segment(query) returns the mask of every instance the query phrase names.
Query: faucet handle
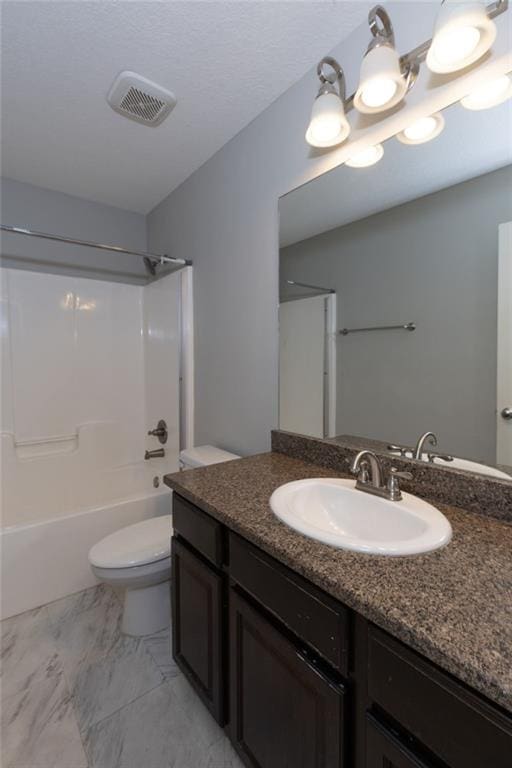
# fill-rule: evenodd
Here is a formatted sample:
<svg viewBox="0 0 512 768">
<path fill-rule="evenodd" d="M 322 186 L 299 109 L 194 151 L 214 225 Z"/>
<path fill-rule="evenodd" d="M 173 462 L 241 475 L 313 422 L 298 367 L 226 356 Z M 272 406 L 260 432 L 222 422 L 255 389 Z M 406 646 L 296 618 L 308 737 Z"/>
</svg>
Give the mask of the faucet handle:
<svg viewBox="0 0 512 768">
<path fill-rule="evenodd" d="M 405 446 L 394 444 L 388 444 L 386 449 L 394 453 L 399 453 L 401 457 L 402 456 L 405 457 L 407 453 L 410 449 Z"/>
<path fill-rule="evenodd" d="M 155 429 L 151 429 L 147 432 L 148 436 L 156 436 L 161 444 L 166 444 L 168 437 L 168 432 L 166 422 L 163 420 L 159 420 Z"/>
<path fill-rule="evenodd" d="M 434 463 L 436 458 L 437 459 L 447 462 L 453 462 L 454 460 L 453 456 L 452 456 L 445 454 L 432 453 L 428 453 L 428 459 L 429 463 Z"/>
<path fill-rule="evenodd" d="M 389 473 L 387 484 L 388 498 L 393 501 L 397 501 L 401 500 L 402 496 L 399 483 L 399 479 L 408 480 L 412 480 L 413 476 L 411 472 L 397 470 L 397 468 L 392 466 Z"/>
<path fill-rule="evenodd" d="M 413 475 L 411 472 L 398 470 L 396 467 L 391 467 L 390 470 L 390 475 L 393 477 L 406 480 L 411 480 L 413 479 Z"/>
</svg>

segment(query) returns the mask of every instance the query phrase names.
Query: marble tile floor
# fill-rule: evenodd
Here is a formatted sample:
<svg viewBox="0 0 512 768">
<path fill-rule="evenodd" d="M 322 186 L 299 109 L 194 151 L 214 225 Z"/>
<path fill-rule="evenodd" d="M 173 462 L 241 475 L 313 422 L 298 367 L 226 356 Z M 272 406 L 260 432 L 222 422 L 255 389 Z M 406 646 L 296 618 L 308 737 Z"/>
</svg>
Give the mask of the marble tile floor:
<svg viewBox="0 0 512 768">
<path fill-rule="evenodd" d="M 169 629 L 140 640 L 125 636 L 120 632 L 121 604 L 113 589 L 101 585 L 1 622 L 1 667 L 0 671 L 1 719 L 0 765 L 4 768 L 243 768 L 222 731 L 195 695 L 171 658 Z"/>
</svg>

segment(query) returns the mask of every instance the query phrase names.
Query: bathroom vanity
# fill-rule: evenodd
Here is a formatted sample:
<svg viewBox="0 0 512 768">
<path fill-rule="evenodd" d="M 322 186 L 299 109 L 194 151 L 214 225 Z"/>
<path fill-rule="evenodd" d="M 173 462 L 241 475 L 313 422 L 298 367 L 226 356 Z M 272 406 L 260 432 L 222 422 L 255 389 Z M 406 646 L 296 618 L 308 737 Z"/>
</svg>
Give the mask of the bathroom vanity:
<svg viewBox="0 0 512 768">
<path fill-rule="evenodd" d="M 173 656 L 215 719 L 225 727 L 236 750 L 248 768 L 508 768 L 512 762 L 512 691 L 510 618 L 512 526 L 492 518 L 439 504 L 453 526 L 453 541 L 444 549 L 416 557 L 386 558 L 341 550 L 306 538 L 281 523 L 270 511 L 269 496 L 282 483 L 307 477 L 334 477 L 344 473 L 275 452 L 190 472 L 166 476 L 166 483 L 174 489 L 172 558 Z"/>
</svg>

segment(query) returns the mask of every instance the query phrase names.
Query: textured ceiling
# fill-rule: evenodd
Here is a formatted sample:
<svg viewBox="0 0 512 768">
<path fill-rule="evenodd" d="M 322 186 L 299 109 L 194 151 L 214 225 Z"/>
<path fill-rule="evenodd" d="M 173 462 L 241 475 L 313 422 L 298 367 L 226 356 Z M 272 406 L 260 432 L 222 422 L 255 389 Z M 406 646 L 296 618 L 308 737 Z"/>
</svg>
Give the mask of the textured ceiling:
<svg viewBox="0 0 512 768">
<path fill-rule="evenodd" d="M 371 3 L 359 2 L 194 2 L 48 2 L 2 2 L 2 174 L 8 177 L 131 210 L 146 213 L 313 66 L 317 60 L 364 21 Z M 133 70 L 175 92 L 179 105 L 160 127 L 150 128 L 131 122 L 112 111 L 104 98 L 115 76 L 123 69 Z"/>
</svg>

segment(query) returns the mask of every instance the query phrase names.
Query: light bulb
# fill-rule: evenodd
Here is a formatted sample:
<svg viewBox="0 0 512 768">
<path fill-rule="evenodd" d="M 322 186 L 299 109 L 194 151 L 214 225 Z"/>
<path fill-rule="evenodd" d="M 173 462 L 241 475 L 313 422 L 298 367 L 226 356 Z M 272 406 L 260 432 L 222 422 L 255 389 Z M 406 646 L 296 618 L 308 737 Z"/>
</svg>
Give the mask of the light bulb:
<svg viewBox="0 0 512 768">
<path fill-rule="evenodd" d="M 333 146 L 342 142 L 350 134 L 350 125 L 345 115 L 343 104 L 339 96 L 333 92 L 328 93 L 323 93 L 316 98 L 313 105 L 310 122 L 306 134 L 306 141 L 311 145 L 317 147 L 326 147 Z"/>
<path fill-rule="evenodd" d="M 447 66 L 451 67 L 459 62 L 466 60 L 475 50 L 478 45 L 481 36 L 478 28 L 469 26 L 459 27 L 456 26 L 436 36 L 432 46 L 436 58 L 442 66 Z"/>
<path fill-rule="evenodd" d="M 467 109 L 472 110 L 483 110 L 498 105 L 502 103 L 512 96 L 512 81 L 509 75 L 505 74 L 493 80 L 484 83 L 476 88 L 461 100 L 461 105 Z"/>
<path fill-rule="evenodd" d="M 407 84 L 400 67 L 399 57 L 394 47 L 388 44 L 382 44 L 369 50 L 363 59 L 361 66 L 359 85 L 354 98 L 354 105 L 361 113 L 377 113 L 391 108 L 401 101 L 407 90 Z"/>
<path fill-rule="evenodd" d="M 377 77 L 367 82 L 361 90 L 361 101 L 367 106 L 372 108 L 381 107 L 391 101 L 397 90 L 397 85 L 394 80 Z"/>
<path fill-rule="evenodd" d="M 362 168 L 371 166 L 375 164 L 383 157 L 384 151 L 382 144 L 375 144 L 377 145 L 370 146 L 358 153 L 345 162 L 347 166 L 355 168 Z"/>
<path fill-rule="evenodd" d="M 443 130 L 445 123 L 443 116 L 439 113 L 434 113 L 432 115 L 420 118 L 408 126 L 401 132 L 397 134 L 397 138 L 401 143 L 413 145 L 425 143 L 437 137 Z"/>
<path fill-rule="evenodd" d="M 496 35 L 496 28 L 494 23 L 488 16 L 484 2 L 472 2 L 462 3 L 456 0 L 447 0 L 442 6 L 438 16 L 431 45 L 426 58 L 427 65 L 431 71 L 438 73 L 448 73 L 457 71 L 477 61 L 487 52 L 494 42 Z"/>
</svg>

